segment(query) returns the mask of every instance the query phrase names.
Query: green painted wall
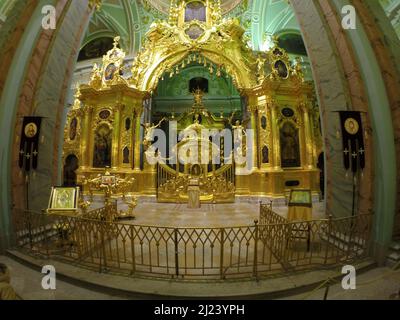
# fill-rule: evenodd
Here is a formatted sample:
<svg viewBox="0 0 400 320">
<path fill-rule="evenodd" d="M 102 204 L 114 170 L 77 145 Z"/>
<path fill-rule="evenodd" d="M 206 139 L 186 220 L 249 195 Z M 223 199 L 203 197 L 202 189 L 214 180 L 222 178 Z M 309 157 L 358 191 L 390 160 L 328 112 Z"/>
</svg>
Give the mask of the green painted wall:
<svg viewBox="0 0 400 320">
<path fill-rule="evenodd" d="M 174 112 L 180 113 L 190 108 L 193 104 L 193 97 L 189 90 L 189 83 L 192 78 L 201 77 L 209 80 L 209 92 L 204 97 L 204 103 L 210 112 L 219 114 L 223 108 L 225 114 L 228 114 L 235 110 L 241 110 L 241 99 L 239 94 L 232 82 L 231 78 L 226 76 L 216 77 L 215 72 L 211 75 L 208 69 L 203 66 L 197 65 L 192 65 L 180 71 L 180 73 L 170 78 L 169 74 L 164 74 L 164 80 L 160 80 L 153 102 L 153 112 L 168 113 Z"/>
</svg>

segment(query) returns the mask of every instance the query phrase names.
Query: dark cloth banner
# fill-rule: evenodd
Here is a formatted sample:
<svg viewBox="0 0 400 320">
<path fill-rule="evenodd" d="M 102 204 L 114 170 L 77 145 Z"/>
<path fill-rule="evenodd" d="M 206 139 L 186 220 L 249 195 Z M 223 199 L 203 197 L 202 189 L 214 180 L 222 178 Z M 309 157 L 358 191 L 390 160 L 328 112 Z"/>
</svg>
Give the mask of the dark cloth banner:
<svg viewBox="0 0 400 320">
<path fill-rule="evenodd" d="M 362 121 L 360 112 L 352 111 L 340 111 L 341 128 L 342 130 L 343 148 L 344 166 L 347 170 L 351 169 L 353 173 L 357 172 L 358 164 L 359 164 L 362 171 L 365 167 L 365 154 L 364 139 Z"/>
<path fill-rule="evenodd" d="M 32 116 L 28 117 L 24 117 L 22 129 L 19 156 L 19 167 L 24 168 L 27 173 L 32 169 L 37 169 L 38 163 L 39 145 L 40 129 L 41 125 L 42 117 L 35 117 Z"/>
</svg>

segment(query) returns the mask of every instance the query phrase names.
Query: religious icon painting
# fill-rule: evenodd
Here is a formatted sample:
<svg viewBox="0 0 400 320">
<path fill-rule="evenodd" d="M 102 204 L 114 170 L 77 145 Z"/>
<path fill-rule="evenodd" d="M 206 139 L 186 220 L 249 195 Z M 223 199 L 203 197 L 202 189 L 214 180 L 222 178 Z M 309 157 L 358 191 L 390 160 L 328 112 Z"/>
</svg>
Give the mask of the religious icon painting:
<svg viewBox="0 0 400 320">
<path fill-rule="evenodd" d="M 289 74 L 288 68 L 285 63 L 281 60 L 277 60 L 274 66 L 279 76 L 284 79 L 288 78 Z"/>
<path fill-rule="evenodd" d="M 70 123 L 69 138 L 71 141 L 75 140 L 77 133 L 77 128 L 78 122 L 77 118 L 73 118 Z"/>
<path fill-rule="evenodd" d="M 102 110 L 99 114 L 100 119 L 105 120 L 109 118 L 111 114 L 112 113 L 108 110 Z"/>
<path fill-rule="evenodd" d="M 283 111 L 281 111 L 283 116 L 287 118 L 290 118 L 294 116 L 295 114 L 293 110 L 294 109 L 288 108 L 290 107 L 286 107 L 281 110 Z"/>
<path fill-rule="evenodd" d="M 191 38 L 189 39 L 195 40 L 199 38 L 204 32 L 204 29 L 197 25 L 192 25 L 186 30 L 186 34 Z"/>
<path fill-rule="evenodd" d="M 262 150 L 262 163 L 264 164 L 268 164 L 269 162 L 269 150 L 268 146 L 264 146 Z"/>
<path fill-rule="evenodd" d="M 266 130 L 267 128 L 267 119 L 264 115 L 261 119 L 261 126 L 263 130 Z"/>
<path fill-rule="evenodd" d="M 344 124 L 345 129 L 350 135 L 354 135 L 358 133 L 360 126 L 358 122 L 358 121 L 353 118 L 347 118 Z"/>
<path fill-rule="evenodd" d="M 34 138 L 36 135 L 38 130 L 37 125 L 33 122 L 31 122 L 27 124 L 24 129 L 25 136 L 28 138 Z"/>
<path fill-rule="evenodd" d="M 104 74 L 104 78 L 107 82 L 108 81 L 112 80 L 117 69 L 116 65 L 113 62 L 106 67 Z"/>
<path fill-rule="evenodd" d="M 102 125 L 95 131 L 94 140 L 93 167 L 100 168 L 111 167 L 111 159 L 112 141 L 111 132 L 110 128 L 106 125 Z"/>
<path fill-rule="evenodd" d="M 47 211 L 48 213 L 61 212 L 69 212 L 73 211 L 77 213 L 78 209 L 79 187 L 52 187 L 49 203 Z"/>
<path fill-rule="evenodd" d="M 282 56 L 283 55 L 282 51 L 278 48 L 276 48 L 275 50 L 274 48 L 273 54 L 277 56 Z"/>
<path fill-rule="evenodd" d="M 312 201 L 311 190 L 301 189 L 292 189 L 290 193 L 289 204 L 289 206 L 299 206 L 312 207 Z"/>
<path fill-rule="evenodd" d="M 299 130 L 290 122 L 285 122 L 280 130 L 280 135 L 281 157 L 281 163 L 283 168 L 293 168 L 301 166 L 300 145 Z"/>
<path fill-rule="evenodd" d="M 109 186 L 115 185 L 116 181 L 116 177 L 112 175 L 103 175 L 101 178 L 101 184 L 106 185 L 111 185 Z"/>
<path fill-rule="evenodd" d="M 200 1 L 192 1 L 186 5 L 185 16 L 185 22 L 189 22 L 195 20 L 201 21 L 204 22 L 206 21 L 206 10 L 207 10 L 204 4 Z"/>
</svg>

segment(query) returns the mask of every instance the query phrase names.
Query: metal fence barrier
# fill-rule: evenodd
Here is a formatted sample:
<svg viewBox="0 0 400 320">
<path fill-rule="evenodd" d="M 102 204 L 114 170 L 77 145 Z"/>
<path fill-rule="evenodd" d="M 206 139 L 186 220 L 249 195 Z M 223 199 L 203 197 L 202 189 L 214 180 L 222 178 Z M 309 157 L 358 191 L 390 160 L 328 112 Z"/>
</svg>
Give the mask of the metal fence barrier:
<svg viewBox="0 0 400 320">
<path fill-rule="evenodd" d="M 249 226 L 214 228 L 184 228 L 137 225 L 121 222 L 111 222 L 97 217 L 103 217 L 110 213 L 104 208 L 90 212 L 84 217 L 74 217 L 39 214 L 34 212 L 18 211 L 14 214 L 16 245 L 23 251 L 89 268 L 103 272 L 114 272 L 130 275 L 191 280 L 251 278 L 260 278 L 287 272 L 325 267 L 360 260 L 368 256 L 372 215 L 366 215 L 337 219 L 330 218 L 303 222 L 290 223 L 284 218 L 273 212 L 271 206 L 260 204 L 260 219 Z"/>
</svg>

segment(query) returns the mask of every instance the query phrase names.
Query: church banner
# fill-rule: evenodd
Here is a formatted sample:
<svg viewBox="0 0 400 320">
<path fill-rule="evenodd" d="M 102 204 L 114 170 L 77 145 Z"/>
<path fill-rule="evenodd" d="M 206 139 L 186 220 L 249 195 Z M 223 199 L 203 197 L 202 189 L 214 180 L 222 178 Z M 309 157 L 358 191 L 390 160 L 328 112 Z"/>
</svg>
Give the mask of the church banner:
<svg viewBox="0 0 400 320">
<path fill-rule="evenodd" d="M 24 117 L 22 129 L 20 148 L 19 155 L 19 167 L 24 168 L 27 173 L 32 169 L 37 169 L 38 163 L 39 142 L 40 130 L 41 125 L 42 117 L 35 117 L 31 116 L 29 117 Z"/>
<path fill-rule="evenodd" d="M 361 116 L 361 112 L 351 111 L 341 111 L 340 114 L 341 126 L 342 130 L 343 148 L 344 165 L 347 171 L 351 168 L 353 173 L 357 172 L 358 168 L 358 163 L 362 171 L 365 167 L 365 151 L 364 144 L 362 123 Z"/>
</svg>

